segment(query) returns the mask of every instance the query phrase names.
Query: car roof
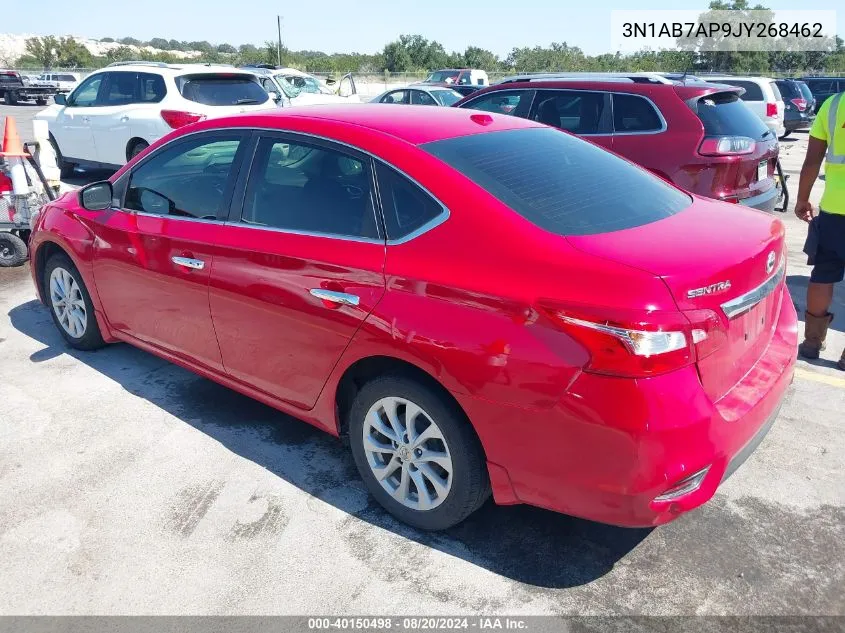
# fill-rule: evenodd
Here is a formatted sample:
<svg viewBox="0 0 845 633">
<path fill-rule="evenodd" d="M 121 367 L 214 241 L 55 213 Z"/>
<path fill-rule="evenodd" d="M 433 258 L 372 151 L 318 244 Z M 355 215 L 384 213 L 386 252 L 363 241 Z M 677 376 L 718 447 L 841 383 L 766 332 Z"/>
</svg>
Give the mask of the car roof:
<svg viewBox="0 0 845 633">
<path fill-rule="evenodd" d="M 664 83 L 645 83 L 623 82 L 610 78 L 574 80 L 568 78 L 557 80 L 551 79 L 540 81 L 517 81 L 510 83 L 499 83 L 492 86 L 482 88 L 466 96 L 465 99 L 474 98 L 492 92 L 529 89 L 534 90 L 552 89 L 559 90 L 594 90 L 606 92 L 616 92 L 647 95 L 662 91 L 672 91 L 683 98 L 689 98 L 714 92 L 722 92 L 726 90 L 739 90 L 738 88 L 710 83 L 706 80 L 687 83 L 676 82 Z"/>
<path fill-rule="evenodd" d="M 154 73 L 158 72 L 163 75 L 176 76 L 193 72 L 200 73 L 226 73 L 248 75 L 254 75 L 253 71 L 246 69 L 240 69 L 230 65 L 190 63 L 186 64 L 168 64 L 152 62 L 148 63 L 140 62 L 132 62 L 130 63 L 116 63 L 97 70 L 92 74 L 105 72 L 122 71 Z M 58 74 L 54 70 L 49 74 Z"/>
<path fill-rule="evenodd" d="M 748 81 L 764 83 L 775 81 L 775 79 L 770 77 L 758 76 L 725 75 L 698 74 L 699 76 L 708 80 L 715 80 L 722 81 L 727 80 Z"/>
<path fill-rule="evenodd" d="M 247 114 L 212 119 L 197 125 L 207 129 L 229 126 L 236 122 L 241 125 L 274 128 L 283 128 L 285 119 L 294 119 L 340 123 L 367 129 L 377 133 L 385 134 L 415 145 L 485 132 L 527 128 L 543 128 L 541 124 L 525 119 L 501 114 L 481 112 L 467 109 L 410 105 L 392 108 L 379 104 L 332 104 L 251 112 Z"/>
</svg>

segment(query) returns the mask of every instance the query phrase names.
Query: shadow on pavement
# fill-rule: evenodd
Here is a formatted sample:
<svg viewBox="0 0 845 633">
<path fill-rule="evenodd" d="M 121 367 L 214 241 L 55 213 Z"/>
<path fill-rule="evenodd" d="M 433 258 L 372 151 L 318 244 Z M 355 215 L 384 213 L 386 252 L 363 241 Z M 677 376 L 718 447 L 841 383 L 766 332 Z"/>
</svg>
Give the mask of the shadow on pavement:
<svg viewBox="0 0 845 633">
<path fill-rule="evenodd" d="M 94 353 L 69 349 L 55 328 L 46 308 L 34 300 L 11 309 L 9 315 L 13 328 L 46 346 L 29 358 L 35 364 L 66 353 L 120 384 L 126 391 L 145 399 L 220 442 L 230 450 L 255 463 L 310 494 L 359 519 L 517 581 L 545 588 L 569 588 L 592 582 L 611 571 L 614 565 L 647 537 L 652 530 L 619 528 L 582 520 L 527 506 L 497 507 L 490 501 L 461 525 L 441 533 L 420 532 L 394 520 L 365 493 L 348 450 L 341 442 L 303 422 L 128 345 L 113 345 Z M 370 536 L 360 530 L 359 521 L 343 521 L 341 527 L 351 539 L 362 540 Z M 366 557 L 368 549 L 382 550 L 361 545 L 361 556 Z"/>
</svg>

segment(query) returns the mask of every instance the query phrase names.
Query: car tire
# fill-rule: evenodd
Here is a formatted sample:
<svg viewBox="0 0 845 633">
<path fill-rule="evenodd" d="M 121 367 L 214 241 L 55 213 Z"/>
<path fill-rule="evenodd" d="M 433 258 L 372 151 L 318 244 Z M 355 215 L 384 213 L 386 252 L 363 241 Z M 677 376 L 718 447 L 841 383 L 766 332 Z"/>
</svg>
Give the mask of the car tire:
<svg viewBox="0 0 845 633">
<path fill-rule="evenodd" d="M 18 101 L 16 93 L 10 90 L 7 90 L 4 96 L 4 101 L 6 105 L 16 105 Z"/>
<path fill-rule="evenodd" d="M 35 103 L 37 104 L 35 105 L 43 106 L 47 104 L 47 100 L 44 98 L 36 98 Z"/>
<path fill-rule="evenodd" d="M 56 162 L 60 172 L 60 178 L 64 179 L 73 177 L 76 164 L 69 162 L 64 159 L 55 139 L 51 134 L 49 137 L 49 141 L 53 149 L 56 156 Z"/>
<path fill-rule="evenodd" d="M 414 527 L 425 530 L 443 530 L 458 524 L 479 508 L 490 495 L 490 484 L 484 455 L 480 442 L 470 424 L 455 404 L 431 387 L 402 375 L 386 375 L 366 383 L 357 394 L 349 410 L 348 427 L 351 450 L 356 466 L 369 492 L 394 517 Z M 408 425 L 406 417 L 411 406 L 416 406 L 419 411 L 413 415 L 414 425 Z M 393 410 L 396 427 L 389 424 L 386 412 L 389 408 Z M 378 452 L 379 448 L 389 448 L 391 452 Z M 426 493 L 420 494 L 420 481 Z M 408 426 L 414 427 L 408 436 Z M 399 437 L 396 428 L 405 435 Z"/>
<path fill-rule="evenodd" d="M 48 260 L 44 269 L 42 285 L 46 302 L 54 322 L 60 333 L 67 343 L 75 349 L 88 351 L 102 348 L 105 344 L 99 329 L 90 295 L 78 270 L 69 258 L 64 254 L 59 253 L 54 255 Z"/>
<path fill-rule="evenodd" d="M 28 251 L 27 244 L 17 235 L 7 232 L 0 232 L 0 267 L 14 267 L 22 265 L 26 260 Z"/>
<path fill-rule="evenodd" d="M 140 153 L 144 150 L 149 147 L 149 143 L 142 140 L 138 140 L 132 145 L 127 153 L 127 160 L 131 160 Z"/>
</svg>

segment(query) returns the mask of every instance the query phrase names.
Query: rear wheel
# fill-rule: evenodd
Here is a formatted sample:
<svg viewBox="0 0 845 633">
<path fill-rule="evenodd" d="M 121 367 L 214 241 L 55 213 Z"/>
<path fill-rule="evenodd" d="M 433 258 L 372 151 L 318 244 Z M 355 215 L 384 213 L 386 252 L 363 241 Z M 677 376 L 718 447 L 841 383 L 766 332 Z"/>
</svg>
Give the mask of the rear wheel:
<svg viewBox="0 0 845 633">
<path fill-rule="evenodd" d="M 127 160 L 131 160 L 149 146 L 147 142 L 143 140 L 138 140 L 131 146 L 127 152 Z"/>
<path fill-rule="evenodd" d="M 65 254 L 55 254 L 48 260 L 44 270 L 43 282 L 44 294 L 53 319 L 60 333 L 70 346 L 82 350 L 94 350 L 105 345 L 99 330 L 90 296 L 78 270 Z"/>
<path fill-rule="evenodd" d="M 23 264 L 27 258 L 27 245 L 19 236 L 6 232 L 0 232 L 0 267 L 14 267 Z"/>
<path fill-rule="evenodd" d="M 384 508 L 398 519 L 415 527 L 430 530 L 442 530 L 460 523 L 479 507 L 490 495 L 490 486 L 481 445 L 472 428 L 455 405 L 431 388 L 409 378 L 391 375 L 378 378 L 364 385 L 358 393 L 350 410 L 348 427 L 352 452 L 358 470 L 369 491 Z"/>
<path fill-rule="evenodd" d="M 46 105 L 48 103 L 47 102 L 46 98 L 42 97 L 38 97 L 35 101 L 37 105 L 42 106 Z"/>
<path fill-rule="evenodd" d="M 17 97 L 17 93 L 11 90 L 7 90 L 4 96 L 4 100 L 5 104 L 10 105 L 16 105 L 18 100 Z"/>
</svg>

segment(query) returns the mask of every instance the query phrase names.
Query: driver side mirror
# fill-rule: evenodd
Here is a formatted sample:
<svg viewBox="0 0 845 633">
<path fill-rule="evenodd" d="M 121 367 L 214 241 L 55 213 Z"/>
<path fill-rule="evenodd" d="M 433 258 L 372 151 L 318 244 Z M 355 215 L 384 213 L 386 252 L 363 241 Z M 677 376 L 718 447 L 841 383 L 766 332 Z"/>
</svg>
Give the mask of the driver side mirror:
<svg viewBox="0 0 845 633">
<path fill-rule="evenodd" d="M 113 194 L 113 189 L 111 183 L 107 181 L 102 181 L 90 184 L 82 188 L 78 194 L 80 205 L 85 209 L 91 211 L 99 211 L 107 209 L 112 206 Z"/>
<path fill-rule="evenodd" d="M 67 105 L 67 98 L 65 94 L 57 94 L 55 95 L 54 96 L 54 103 L 58 105 Z"/>
</svg>

